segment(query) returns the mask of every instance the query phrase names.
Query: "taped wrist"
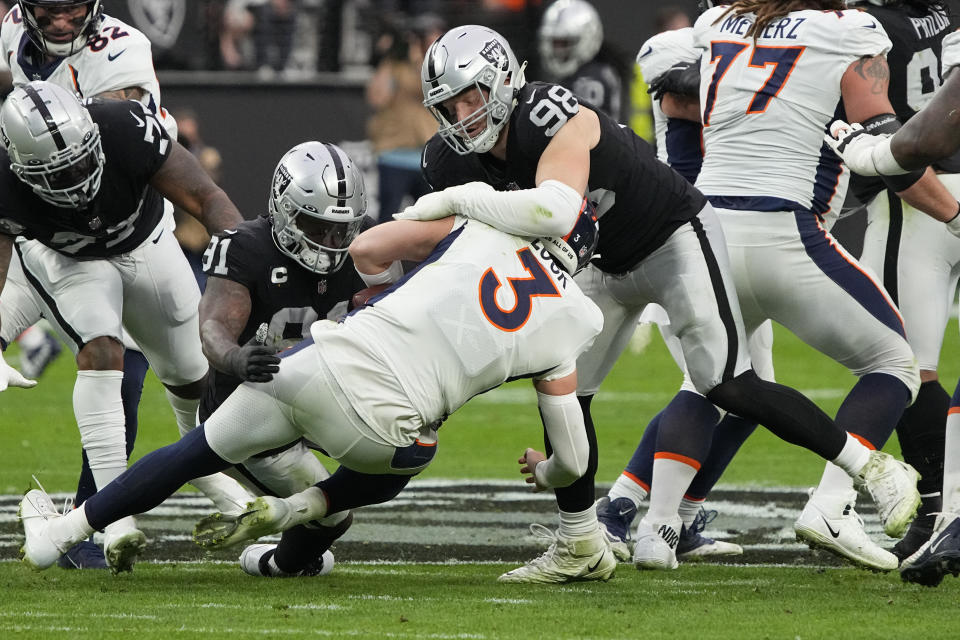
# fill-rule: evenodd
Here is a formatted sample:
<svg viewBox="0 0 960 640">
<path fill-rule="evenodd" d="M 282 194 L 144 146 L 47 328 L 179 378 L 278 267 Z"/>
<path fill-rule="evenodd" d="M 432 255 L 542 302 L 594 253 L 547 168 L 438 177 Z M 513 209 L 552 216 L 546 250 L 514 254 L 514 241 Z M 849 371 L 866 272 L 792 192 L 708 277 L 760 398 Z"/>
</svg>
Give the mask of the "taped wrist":
<svg viewBox="0 0 960 640">
<path fill-rule="evenodd" d="M 537 188 L 509 191 L 493 191 L 489 189 L 457 189 L 451 196 L 450 206 L 454 212 L 479 221 L 510 234 L 530 237 L 549 236 L 562 236 L 569 232 L 576 222 L 583 196 L 571 187 L 557 180 L 545 180 Z"/>
<path fill-rule="evenodd" d="M 397 260 L 392 263 L 386 270 L 376 274 L 366 274 L 357 270 L 357 272 L 367 287 L 370 287 L 383 284 L 390 284 L 397 281 L 403 274 L 403 269 L 401 261 Z"/>
<path fill-rule="evenodd" d="M 589 453 L 589 445 L 582 411 L 575 393 L 557 396 L 538 393 L 538 401 L 541 417 L 552 453 L 548 459 L 538 464 L 534 470 L 538 486 L 553 488 L 569 486 L 584 474 L 587 468 Z"/>
<path fill-rule="evenodd" d="M 897 163 L 890 150 L 890 137 L 874 148 L 872 155 L 874 165 L 887 188 L 897 193 L 906 190 L 920 179 L 925 174 L 925 169 L 908 172 Z M 879 135 L 884 134 L 891 136 L 903 126 L 894 113 L 887 113 L 877 115 L 862 122 L 861 125 L 866 133 Z"/>
</svg>

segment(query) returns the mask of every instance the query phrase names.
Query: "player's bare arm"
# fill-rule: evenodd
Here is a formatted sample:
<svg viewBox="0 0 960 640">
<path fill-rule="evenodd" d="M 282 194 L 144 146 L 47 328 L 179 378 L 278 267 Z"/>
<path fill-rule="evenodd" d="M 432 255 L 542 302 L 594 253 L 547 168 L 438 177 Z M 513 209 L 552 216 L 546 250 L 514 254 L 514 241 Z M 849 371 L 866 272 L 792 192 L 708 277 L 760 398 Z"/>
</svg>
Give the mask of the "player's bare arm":
<svg viewBox="0 0 960 640">
<path fill-rule="evenodd" d="M 94 98 L 124 100 L 135 100 L 139 101 L 148 94 L 144 88 L 137 86 L 114 90 L 105 91 L 95 95 Z"/>
<path fill-rule="evenodd" d="M 556 180 L 565 184 L 582 195 L 586 192 L 590 170 L 590 152 L 599 142 L 601 131 L 598 117 L 594 111 L 581 105 L 578 113 L 572 117 L 555 134 L 541 156 L 537 167 L 536 180 L 537 186 L 547 180 Z"/>
<path fill-rule="evenodd" d="M 357 270 L 362 274 L 376 274 L 384 272 L 396 261 L 403 260 L 418 262 L 424 260 L 441 240 L 449 234 L 453 226 L 454 217 L 447 217 L 437 220 L 425 221 L 397 220 L 378 225 L 363 232 L 351 243 L 349 251 Z"/>
<path fill-rule="evenodd" d="M 863 58 L 851 64 L 841 80 L 841 91 L 847 115 L 851 122 L 865 122 L 877 116 L 894 113 L 894 109 L 888 97 L 889 68 L 883 55 L 869 58 Z M 957 215 L 957 201 L 936 177 L 934 172 L 928 169 L 923 176 L 911 184 L 887 183 L 889 187 L 908 203 L 938 220 L 946 222 Z"/>
<path fill-rule="evenodd" d="M 225 278 L 212 277 L 207 280 L 207 285 L 199 305 L 199 313 L 200 335 L 204 354 L 212 365 L 219 370 L 229 372 L 228 353 L 238 347 L 238 340 L 249 319 L 252 306 L 250 292 L 244 285 Z"/>
<path fill-rule="evenodd" d="M 200 221 L 211 234 L 236 227 L 243 219 L 236 207 L 222 189 L 213 182 L 193 155 L 177 142 L 171 141 L 173 147 L 169 156 L 151 180 L 150 184 L 169 200 Z"/>
<path fill-rule="evenodd" d="M 665 115 L 671 118 L 675 118 L 687 120 L 700 123 L 702 119 L 699 98 L 667 92 L 663 95 L 660 105 Z"/>
<path fill-rule="evenodd" d="M 912 118 L 908 122 L 891 140 L 890 147 L 896 161 L 905 169 L 917 169 L 950 156 L 960 148 L 960 73 L 954 71 L 947 78 L 930 103 Z"/>
</svg>

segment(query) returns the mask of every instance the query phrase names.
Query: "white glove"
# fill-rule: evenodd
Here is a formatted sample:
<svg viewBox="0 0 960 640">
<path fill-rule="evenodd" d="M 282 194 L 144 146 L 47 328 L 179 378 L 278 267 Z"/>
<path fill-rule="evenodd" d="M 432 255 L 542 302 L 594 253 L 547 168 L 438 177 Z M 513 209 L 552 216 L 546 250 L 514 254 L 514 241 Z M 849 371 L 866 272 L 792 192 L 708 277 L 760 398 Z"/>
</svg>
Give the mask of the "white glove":
<svg viewBox="0 0 960 640">
<path fill-rule="evenodd" d="M 450 187 L 441 191 L 426 194 L 418 199 L 414 204 L 406 208 L 403 212 L 394 214 L 394 218 L 400 220 L 431 220 L 440 219 L 458 213 L 465 213 L 455 209 L 455 203 L 464 195 L 476 194 L 478 190 L 483 191 L 494 191 L 493 187 L 483 182 L 473 182 Z"/>
<path fill-rule="evenodd" d="M 0 352 L 0 392 L 6 390 L 8 386 L 27 388 L 36 387 L 37 381 L 25 378 L 19 371 L 5 362 Z"/>
<path fill-rule="evenodd" d="M 906 174 L 908 170 L 902 168 L 893 156 L 890 147 L 891 134 L 868 134 L 859 123 L 849 124 L 841 120 L 836 120 L 831 124 L 830 134 L 824 136 L 824 140 L 853 172 L 865 176 Z"/>
</svg>

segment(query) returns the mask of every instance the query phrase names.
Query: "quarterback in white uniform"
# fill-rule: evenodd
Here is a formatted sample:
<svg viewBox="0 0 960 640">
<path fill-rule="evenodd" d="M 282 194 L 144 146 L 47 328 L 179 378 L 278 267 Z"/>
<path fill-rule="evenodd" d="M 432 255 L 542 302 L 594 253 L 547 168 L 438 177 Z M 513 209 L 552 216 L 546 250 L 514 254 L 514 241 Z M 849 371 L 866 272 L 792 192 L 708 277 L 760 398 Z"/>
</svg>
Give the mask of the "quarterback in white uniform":
<svg viewBox="0 0 960 640">
<path fill-rule="evenodd" d="M 847 172 L 821 138 L 826 127 L 841 107 L 854 120 L 866 120 L 892 110 L 886 97 L 887 66 L 883 57 L 891 44 L 879 23 L 863 12 L 843 9 L 842 1 L 809 1 L 805 10 L 753 13 L 757 3 L 743 1 L 705 11 L 694 27 L 695 44 L 705 52 L 701 61 L 700 105 L 704 131 L 705 159 L 697 184 L 717 209 L 721 218 L 748 332 L 769 317 L 779 322 L 809 344 L 843 364 L 861 379 L 844 401 L 836 423 L 872 448 L 881 448 L 919 387 L 918 365 L 904 337 L 903 322 L 895 305 L 867 271 L 831 237 L 820 219 L 841 193 Z M 855 491 L 836 466 L 828 464 L 821 482 L 794 528 L 811 545 L 824 546 L 872 569 L 896 569 L 897 559 L 868 540 L 853 510 Z M 921 194 L 928 208 L 942 212 L 952 200 L 932 174 L 917 176 L 912 185 L 899 191 L 906 197 Z"/>
<path fill-rule="evenodd" d="M 59 549 L 116 517 L 151 509 L 195 473 L 208 473 L 305 435 L 343 465 L 331 477 L 288 499 L 258 498 L 240 518 L 211 517 L 197 525 L 197 541 L 213 545 L 230 544 L 305 523 L 348 508 L 390 500 L 414 474 L 428 466 L 436 450 L 436 424 L 473 397 L 516 377 L 532 377 L 551 453 L 549 457 L 529 448 L 521 459 L 528 482 L 541 490 L 570 485 L 586 471 L 589 448 L 583 417 L 576 395 L 576 357 L 592 343 L 602 326 L 602 314 L 573 281 L 572 274 L 589 260 L 596 244 L 596 218 L 585 211 L 566 239 L 533 240 L 507 235 L 476 221 L 453 217 L 429 222 L 393 221 L 366 231 L 350 247 L 356 267 L 368 284 L 392 284 L 339 324 L 321 321 L 312 325 L 312 338 L 285 352 L 278 372 L 270 383 L 240 386 L 204 424 L 178 442 L 144 457 L 120 479 L 62 518 L 42 519 L 50 516 L 49 499 L 37 490 L 25 497 L 26 562 L 39 570 L 49 565 Z M 559 535 L 547 555 L 562 560 L 563 574 L 535 576 L 542 582 L 610 578 L 617 563 L 596 525 L 589 534 Z M 530 581 L 523 566 L 500 577 L 509 583 Z M 401 277 L 400 259 L 421 261 L 417 269 Z"/>
</svg>

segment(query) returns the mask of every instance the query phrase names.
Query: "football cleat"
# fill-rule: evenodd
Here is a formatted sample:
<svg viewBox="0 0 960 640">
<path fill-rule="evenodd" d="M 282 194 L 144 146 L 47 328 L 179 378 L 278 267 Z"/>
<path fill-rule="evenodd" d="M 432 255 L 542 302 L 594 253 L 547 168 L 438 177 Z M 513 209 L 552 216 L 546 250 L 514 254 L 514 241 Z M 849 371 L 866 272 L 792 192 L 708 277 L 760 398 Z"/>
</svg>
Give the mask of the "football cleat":
<svg viewBox="0 0 960 640">
<path fill-rule="evenodd" d="M 542 554 L 525 565 L 512 570 L 499 576 L 498 581 L 508 583 L 564 583 L 574 581 L 601 580 L 606 581 L 612 576 L 616 568 L 617 560 L 609 548 L 605 536 L 599 529 L 593 534 L 576 538 L 567 538 L 555 533 L 542 525 L 534 523 L 530 525 L 530 530 L 534 535 L 551 541 L 549 548 Z"/>
<path fill-rule="evenodd" d="M 862 519 L 854 509 L 855 493 L 843 496 L 818 495 L 812 491 L 809 499 L 794 526 L 797 540 L 807 544 L 811 549 L 820 548 L 846 559 L 856 565 L 873 571 L 884 572 L 896 569 L 899 562 L 896 556 L 877 545 L 866 533 Z"/>
<path fill-rule="evenodd" d="M 104 553 L 108 566 L 114 574 L 132 571 L 135 563 L 145 548 L 147 544 L 145 534 L 134 526 L 133 518 L 124 518 L 125 522 L 120 526 L 114 523 L 107 527 L 104 534 Z"/>
<path fill-rule="evenodd" d="M 56 509 L 49 495 L 42 488 L 28 491 L 20 502 L 18 513 L 25 535 L 25 541 L 20 551 L 22 561 L 31 568 L 37 571 L 49 568 L 62 556 L 71 545 L 66 541 L 55 541 L 49 531 L 51 522 L 63 516 Z"/>
<path fill-rule="evenodd" d="M 853 479 L 858 487 L 865 485 L 877 506 L 881 522 L 887 535 L 894 538 L 902 537 L 922 501 L 916 487 L 919 475 L 913 467 L 892 457 L 888 454 L 878 451 L 871 451 L 868 461 L 861 471 Z"/>
<path fill-rule="evenodd" d="M 328 549 L 319 557 L 312 561 L 300 571 L 293 573 L 287 573 L 272 566 L 270 562 L 274 555 L 277 548 L 277 544 L 254 544 L 246 547 L 239 558 L 241 567 L 245 573 L 253 576 L 264 577 L 314 577 L 326 575 L 331 571 L 334 565 L 334 556 Z"/>
<path fill-rule="evenodd" d="M 662 523 L 653 523 L 648 521 L 646 517 L 642 518 L 638 525 L 636 533 L 636 541 L 633 554 L 633 564 L 640 570 L 647 569 L 656 570 L 675 569 L 679 566 L 676 553 L 683 521 L 677 516 L 669 521 Z"/>
<path fill-rule="evenodd" d="M 26 377 L 32 379 L 37 379 L 54 360 L 61 354 L 62 350 L 60 342 L 53 336 L 45 332 L 43 340 L 38 346 L 22 351 L 20 357 L 20 371 Z"/>
<path fill-rule="evenodd" d="M 930 498 L 922 498 L 920 513 L 911 523 L 904 537 L 895 544 L 891 551 L 901 562 L 913 554 L 926 542 L 931 538 L 936 521 L 936 514 L 941 511 L 941 504 L 940 497 L 936 496 L 934 504 L 929 504 Z"/>
<path fill-rule="evenodd" d="M 951 513 L 941 513 L 932 536 L 918 551 L 904 561 L 900 568 L 901 578 L 906 581 L 932 587 L 938 586 L 946 574 L 960 575 L 960 515 Z"/>
<path fill-rule="evenodd" d="M 608 496 L 603 496 L 596 503 L 595 507 L 601 530 L 605 536 L 612 552 L 619 561 L 627 562 L 631 559 L 632 549 L 630 531 L 632 524 L 637 512 L 637 508 L 629 498 L 623 497 L 611 500 Z"/>
<path fill-rule="evenodd" d="M 682 526 L 676 550 L 677 559 L 687 561 L 700 558 L 742 555 L 743 551 L 742 547 L 736 544 L 712 539 L 702 535 L 702 530 L 717 517 L 717 510 L 705 510 L 702 506 L 690 527 Z"/>
<path fill-rule="evenodd" d="M 57 561 L 57 565 L 64 569 L 107 569 L 108 567 L 104 554 L 101 548 L 91 540 L 83 540 L 70 547 Z"/>
<path fill-rule="evenodd" d="M 227 547 L 257 539 L 263 536 L 278 533 L 296 524 L 293 520 L 296 513 L 286 500 L 270 496 L 261 496 L 248 503 L 245 510 L 237 515 L 215 513 L 200 520 L 195 526 L 193 534 L 194 540 L 198 545 L 205 547 Z"/>
</svg>

